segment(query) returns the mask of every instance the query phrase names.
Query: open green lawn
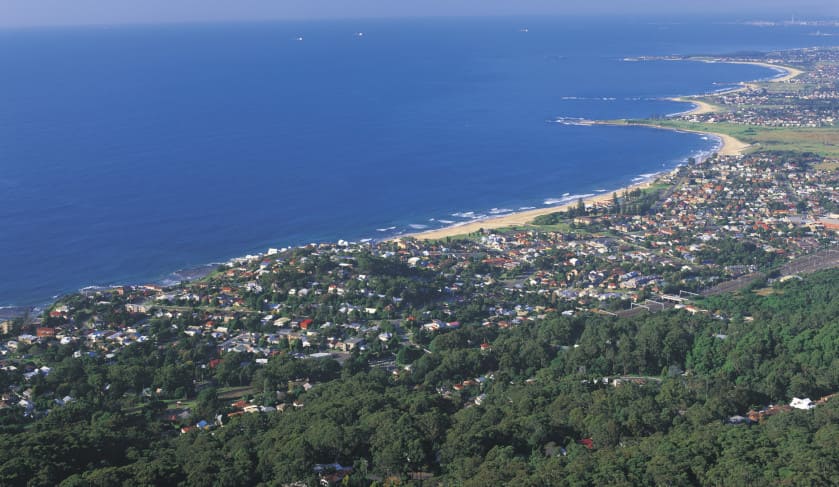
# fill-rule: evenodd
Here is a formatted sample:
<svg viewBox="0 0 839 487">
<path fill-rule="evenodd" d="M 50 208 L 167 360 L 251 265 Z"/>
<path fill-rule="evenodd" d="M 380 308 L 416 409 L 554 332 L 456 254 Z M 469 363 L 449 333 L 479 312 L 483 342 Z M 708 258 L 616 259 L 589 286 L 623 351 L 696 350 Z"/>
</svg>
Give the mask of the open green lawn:
<svg viewBox="0 0 839 487">
<path fill-rule="evenodd" d="M 554 232 L 564 232 L 566 233 L 571 231 L 571 226 L 567 223 L 556 223 L 558 224 L 546 225 L 535 225 L 537 224 L 514 226 L 507 228 L 511 231 L 528 231 L 536 229 L 540 231 L 547 232 L 553 231 Z"/>
<path fill-rule="evenodd" d="M 830 158 L 839 158 L 839 128 L 835 127 L 821 128 L 778 128 L 722 123 L 699 123 L 676 120 L 649 120 L 645 121 L 630 121 L 630 123 L 637 123 L 647 125 L 699 131 L 715 132 L 730 135 L 744 142 L 754 145 L 754 150 L 769 150 L 811 152 Z"/>
<path fill-rule="evenodd" d="M 671 185 L 667 183 L 659 182 L 655 182 L 648 187 L 643 189 L 642 192 L 647 193 L 651 191 L 662 191 L 671 188 Z"/>
<path fill-rule="evenodd" d="M 223 387 L 218 389 L 218 397 L 221 399 L 238 399 L 246 395 L 251 395 L 255 393 L 256 389 L 250 386 L 241 386 L 239 387 Z"/>
<path fill-rule="evenodd" d="M 761 88 L 766 89 L 768 93 L 803 93 L 808 91 L 812 91 L 818 86 L 811 83 L 788 83 L 766 82 L 753 83 Z"/>
</svg>

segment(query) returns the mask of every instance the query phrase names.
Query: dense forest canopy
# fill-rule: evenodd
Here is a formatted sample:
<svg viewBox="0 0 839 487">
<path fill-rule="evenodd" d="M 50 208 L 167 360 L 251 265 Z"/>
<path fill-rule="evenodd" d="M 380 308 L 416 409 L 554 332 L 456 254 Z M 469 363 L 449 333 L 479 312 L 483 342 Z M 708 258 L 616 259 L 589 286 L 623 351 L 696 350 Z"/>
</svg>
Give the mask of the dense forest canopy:
<svg viewBox="0 0 839 487">
<path fill-rule="evenodd" d="M 301 360 L 282 353 L 258 368 L 246 355 L 226 354 L 211 371 L 194 366 L 214 354 L 213 344 L 198 337 L 162 347 L 147 342 L 112 358 L 70 356 L 60 346 L 48 351 L 57 363 L 49 375 L 34 378 L 29 386 L 76 400 L 34 421 L 2 411 L 0 482 L 5 485 L 249 485 L 316 484 L 328 468 L 346 468 L 345 485 L 371 485 L 427 477 L 451 485 L 702 485 L 829 484 L 839 477 L 839 400 L 827 400 L 810 411 L 772 410 L 753 423 L 731 424 L 731 418 L 789 403 L 795 397 L 821 398 L 839 390 L 839 271 L 834 270 L 704 300 L 703 306 L 712 312 L 692 315 L 678 310 L 626 319 L 588 314 L 567 317 L 555 312 L 537 325 L 500 330 L 471 324 L 435 336 L 424 351 L 399 350 L 399 374 L 368 366 L 368 351 L 356 351 L 343 365 L 330 358 Z M 194 418 L 223 424 L 208 432 L 197 428 L 183 435 L 160 417 L 167 405 L 153 395 L 130 405 L 125 398 L 147 388 L 176 391 L 191 400 Z M 219 397 L 220 387 L 249 386 L 254 403 L 285 403 L 285 411 L 229 416 L 229 401 Z M 13 372 L 4 371 L 0 379 L 11 384 Z"/>
</svg>

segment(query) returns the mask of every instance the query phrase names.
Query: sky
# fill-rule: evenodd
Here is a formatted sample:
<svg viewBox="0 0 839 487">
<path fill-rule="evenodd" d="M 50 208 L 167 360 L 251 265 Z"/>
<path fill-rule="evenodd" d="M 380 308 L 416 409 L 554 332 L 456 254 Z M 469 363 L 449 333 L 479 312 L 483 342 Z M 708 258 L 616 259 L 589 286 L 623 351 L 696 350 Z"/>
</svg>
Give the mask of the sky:
<svg viewBox="0 0 839 487">
<path fill-rule="evenodd" d="M 0 0 L 0 27 L 21 27 L 67 25 L 268 20 L 385 17 L 540 15 L 654 15 L 707 14 L 713 16 L 737 15 L 738 20 L 789 18 L 794 15 L 798 18 L 816 18 L 839 17 L 839 1 L 835 0 Z"/>
</svg>

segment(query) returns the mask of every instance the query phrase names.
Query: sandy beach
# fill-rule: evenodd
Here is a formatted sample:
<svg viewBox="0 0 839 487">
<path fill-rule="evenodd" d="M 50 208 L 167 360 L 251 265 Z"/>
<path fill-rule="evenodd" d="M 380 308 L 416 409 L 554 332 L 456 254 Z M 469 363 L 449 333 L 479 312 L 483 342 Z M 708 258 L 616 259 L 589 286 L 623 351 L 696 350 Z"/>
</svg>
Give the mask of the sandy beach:
<svg viewBox="0 0 839 487">
<path fill-rule="evenodd" d="M 687 97 L 671 97 L 673 98 L 665 98 L 670 101 L 693 104 L 694 106 L 692 109 L 679 113 L 680 116 L 687 115 L 696 115 L 712 113 L 720 111 L 719 107 L 698 99 Z"/>
<path fill-rule="evenodd" d="M 574 200 L 560 205 L 549 206 L 485 219 L 457 224 L 438 229 L 405 235 L 396 238 L 412 237 L 422 240 L 437 240 L 471 233 L 484 229 L 495 229 L 516 226 L 528 225 L 538 216 L 563 211 L 576 206 L 578 201 Z M 646 180 L 592 196 L 582 198 L 587 207 L 610 202 L 614 193 L 620 195 L 627 191 L 649 187 L 659 176 L 654 176 Z M 711 135 L 720 139 L 721 145 L 717 152 L 721 155 L 737 155 L 749 145 L 727 135 L 696 131 L 679 130 L 685 132 L 693 132 Z M 675 130 L 669 128 L 638 124 L 637 126 L 667 130 Z M 617 124 L 600 123 L 604 125 L 619 125 Z"/>
<path fill-rule="evenodd" d="M 745 149 L 747 149 L 751 145 L 729 135 L 720 133 L 686 130 L 682 130 L 689 132 L 707 134 L 717 137 L 722 140 L 722 146 L 718 149 L 718 154 L 724 156 L 728 156 L 741 155 Z"/>
<path fill-rule="evenodd" d="M 550 206 L 479 220 L 414 234 L 405 235 L 397 238 L 412 237 L 423 240 L 433 240 L 472 233 L 484 229 L 493 229 L 530 224 L 534 218 L 538 216 L 566 210 L 577 205 L 577 200 L 560 205 Z M 611 202 L 613 193 L 621 194 L 626 190 L 648 187 L 653 181 L 647 180 L 612 191 L 608 191 L 594 196 L 582 198 L 587 206 Z"/>
<path fill-rule="evenodd" d="M 739 140 L 727 134 L 682 129 L 681 131 L 699 133 L 704 133 L 715 136 L 722 140 L 722 146 L 719 151 L 720 155 L 728 156 L 742 154 L 750 145 Z M 721 110 L 721 107 L 716 106 L 701 99 L 709 95 L 697 95 L 699 96 L 667 98 L 668 100 L 694 104 L 694 108 L 688 111 L 682 113 L 679 115 L 697 115 L 713 113 Z M 768 82 L 776 83 L 787 82 L 803 73 L 803 71 L 792 67 L 760 62 L 738 61 L 703 61 L 709 63 L 718 62 L 722 62 L 730 64 L 746 64 L 764 67 L 772 69 L 780 69 L 786 72 L 784 75 L 768 80 Z M 729 91 L 730 92 L 735 92 L 747 89 L 755 89 L 755 82 L 742 82 L 740 87 Z M 650 126 L 652 125 L 639 124 L 639 125 Z"/>
<path fill-rule="evenodd" d="M 694 133 L 713 136 L 721 141 L 721 145 L 716 152 L 720 155 L 729 156 L 739 155 L 751 145 L 741 141 L 732 136 L 726 134 L 706 131 L 702 130 L 694 130 L 682 128 L 676 128 L 644 123 L 618 122 L 595 122 L 594 125 L 630 126 L 634 126 L 673 131 Z"/>
<path fill-rule="evenodd" d="M 484 229 L 495 229 L 514 226 L 528 225 L 538 216 L 566 210 L 577 205 L 576 200 L 564 204 L 534 209 L 450 226 L 439 229 L 405 235 L 397 238 L 411 237 L 423 240 L 435 240 L 472 233 Z M 695 130 L 660 127 L 654 125 L 608 122 L 591 122 L 594 125 L 636 126 L 705 134 L 718 138 L 722 143 L 717 153 L 724 156 L 741 155 L 750 145 L 726 134 Z M 610 202 L 613 193 L 621 194 L 626 190 L 648 187 L 656 177 L 651 179 L 583 199 L 586 205 L 590 206 Z M 775 69 L 782 69 L 786 71 L 785 75 L 769 80 L 771 82 L 786 82 L 800 75 L 803 71 L 790 67 L 758 62 L 734 61 L 709 61 L 704 62 L 726 62 L 732 64 L 750 64 Z M 668 98 L 673 101 L 685 102 L 694 104 L 695 108 L 682 114 L 687 115 L 704 114 L 716 112 L 719 108 L 700 99 L 703 95 L 695 97 L 686 97 Z M 744 81 L 735 91 L 749 88 L 752 84 Z"/>
<path fill-rule="evenodd" d="M 567 203 L 524 211 L 448 226 L 443 228 L 400 236 L 393 239 L 409 237 L 425 240 L 437 240 L 476 232 L 482 229 L 494 229 L 531 224 L 534 218 L 543 215 L 563 211 L 576 206 L 578 201 L 574 200 Z M 627 191 L 649 187 L 657 177 L 653 175 L 650 179 L 582 199 L 587 206 L 609 203 L 612 199 L 613 192 L 620 195 Z M 711 135 L 721 140 L 721 147 L 717 152 L 721 155 L 737 155 L 749 145 L 727 135 L 696 131 L 680 130 L 686 132 L 693 132 Z M 637 124 L 641 126 L 666 130 L 674 130 L 669 128 Z"/>
<path fill-rule="evenodd" d="M 775 70 L 781 70 L 785 72 L 785 74 L 764 81 L 773 82 L 786 82 L 804 73 L 804 71 L 788 66 L 769 63 L 756 61 L 737 61 L 729 60 L 707 59 L 701 59 L 689 58 L 687 59 L 678 59 L 681 61 L 690 61 L 710 63 L 739 64 L 751 65 L 763 67 Z M 753 81 L 751 82 L 742 82 L 741 85 L 745 85 L 749 83 L 753 83 L 758 81 Z"/>
<path fill-rule="evenodd" d="M 706 95 L 667 98 L 667 100 L 685 103 L 690 103 L 694 105 L 693 109 L 680 113 L 682 116 L 708 114 L 720 111 L 722 108 L 702 100 Z M 746 64 L 764 67 L 772 69 L 780 69 L 786 72 L 784 75 L 768 80 L 768 82 L 776 83 L 787 82 L 803 73 L 803 71 L 791 67 L 760 62 L 734 61 L 702 61 L 707 63 L 722 62 L 729 64 Z M 731 93 L 748 89 L 756 89 L 756 82 L 741 82 L 740 87 L 724 92 L 716 93 L 720 94 L 728 92 Z"/>
<path fill-rule="evenodd" d="M 772 69 L 778 69 L 786 71 L 785 75 L 770 79 L 769 82 L 786 82 L 804 73 L 804 71 L 787 66 L 761 62 L 741 61 L 719 61 L 731 64 L 747 64 L 764 67 Z"/>
</svg>

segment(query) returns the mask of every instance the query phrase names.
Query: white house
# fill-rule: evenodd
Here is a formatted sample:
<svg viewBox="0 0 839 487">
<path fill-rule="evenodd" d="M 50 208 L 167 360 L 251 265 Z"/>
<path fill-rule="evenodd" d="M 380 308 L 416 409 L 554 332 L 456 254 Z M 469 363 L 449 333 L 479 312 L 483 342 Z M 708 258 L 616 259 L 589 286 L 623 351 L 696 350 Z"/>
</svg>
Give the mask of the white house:
<svg viewBox="0 0 839 487">
<path fill-rule="evenodd" d="M 796 409 L 807 410 L 815 408 L 815 403 L 808 398 L 800 398 L 794 397 L 790 404 L 791 407 Z"/>
</svg>

